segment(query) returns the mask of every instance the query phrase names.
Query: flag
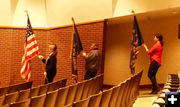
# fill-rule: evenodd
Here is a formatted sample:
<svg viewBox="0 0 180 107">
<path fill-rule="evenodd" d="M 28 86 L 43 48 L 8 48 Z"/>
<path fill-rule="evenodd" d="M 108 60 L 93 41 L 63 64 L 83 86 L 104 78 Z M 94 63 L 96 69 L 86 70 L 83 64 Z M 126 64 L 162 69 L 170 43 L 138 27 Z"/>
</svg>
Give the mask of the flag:
<svg viewBox="0 0 180 107">
<path fill-rule="evenodd" d="M 24 50 L 24 54 L 22 58 L 21 67 L 21 72 L 20 70 L 21 76 L 21 77 L 25 79 L 27 81 L 29 81 L 31 74 L 31 59 L 35 56 L 39 54 L 39 50 L 36 39 L 35 40 L 35 35 L 33 33 L 32 28 L 29 17 L 27 14 L 28 19 L 27 20 L 27 30 L 25 43 Z"/>
<path fill-rule="evenodd" d="M 72 46 L 72 75 L 73 79 L 77 82 L 77 73 L 78 75 L 77 66 L 77 57 L 83 49 L 83 48 L 79 35 L 77 28 L 74 22 L 73 29 L 73 38 L 72 43 L 73 41 Z"/>
<path fill-rule="evenodd" d="M 134 74 L 135 72 L 135 61 L 137 58 L 138 50 L 138 46 L 141 46 L 144 42 L 143 38 L 142 38 L 140 30 L 138 24 L 136 17 L 135 15 L 134 17 L 134 21 L 133 30 L 132 34 L 133 38 L 131 46 L 133 48 L 131 48 L 130 63 L 131 74 Z"/>
<path fill-rule="evenodd" d="M 74 24 L 73 38 L 73 45 L 75 49 L 75 53 L 78 54 L 76 56 L 80 54 L 80 53 L 83 49 L 83 48 L 79 35 L 76 25 Z"/>
</svg>

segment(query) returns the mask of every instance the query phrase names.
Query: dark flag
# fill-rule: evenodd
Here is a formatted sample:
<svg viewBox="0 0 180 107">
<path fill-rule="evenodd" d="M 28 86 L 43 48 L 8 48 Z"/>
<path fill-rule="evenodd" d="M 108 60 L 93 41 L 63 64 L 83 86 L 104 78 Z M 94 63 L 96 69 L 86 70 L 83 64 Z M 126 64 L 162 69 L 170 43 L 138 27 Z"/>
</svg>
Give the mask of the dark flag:
<svg viewBox="0 0 180 107">
<path fill-rule="evenodd" d="M 137 55 L 139 51 L 138 50 L 138 46 L 141 46 L 144 42 L 143 38 L 142 38 L 140 30 L 138 24 L 136 17 L 135 15 L 134 17 L 134 22 L 132 36 L 133 34 L 133 38 L 131 46 L 132 46 L 130 58 L 130 64 L 131 74 L 134 74 L 135 72 L 135 60 L 137 59 Z"/>
<path fill-rule="evenodd" d="M 81 41 L 79 35 L 77 28 L 75 24 L 74 19 L 72 19 L 73 21 L 73 39 L 72 43 L 73 41 L 72 46 L 72 77 L 77 83 L 77 77 L 78 73 L 77 68 L 77 57 L 83 49 Z"/>
</svg>

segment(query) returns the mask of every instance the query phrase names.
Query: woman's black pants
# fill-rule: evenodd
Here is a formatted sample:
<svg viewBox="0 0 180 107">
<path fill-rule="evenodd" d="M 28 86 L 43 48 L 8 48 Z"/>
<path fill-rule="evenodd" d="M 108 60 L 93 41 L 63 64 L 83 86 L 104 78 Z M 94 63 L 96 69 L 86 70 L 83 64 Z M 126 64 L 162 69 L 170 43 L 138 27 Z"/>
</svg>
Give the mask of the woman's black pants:
<svg viewBox="0 0 180 107">
<path fill-rule="evenodd" d="M 159 90 L 158 89 L 158 87 L 156 79 L 156 74 L 158 70 L 159 66 L 157 62 L 154 60 L 153 60 L 150 65 L 148 73 L 148 76 L 152 83 L 152 92 Z"/>
</svg>

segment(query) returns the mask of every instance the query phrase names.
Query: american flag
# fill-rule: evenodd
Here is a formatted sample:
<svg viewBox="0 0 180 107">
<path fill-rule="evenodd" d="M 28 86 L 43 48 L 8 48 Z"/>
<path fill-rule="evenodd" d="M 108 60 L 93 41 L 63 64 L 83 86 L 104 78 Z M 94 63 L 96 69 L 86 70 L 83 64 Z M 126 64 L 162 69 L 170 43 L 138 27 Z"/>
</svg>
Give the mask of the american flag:
<svg viewBox="0 0 180 107">
<path fill-rule="evenodd" d="M 27 14 L 28 19 L 27 22 L 27 29 L 26 38 L 24 50 L 24 54 L 22 58 L 22 62 L 21 69 L 20 74 L 21 72 L 21 77 L 25 79 L 27 81 L 29 81 L 31 74 L 31 59 L 35 56 L 39 54 L 39 50 L 36 39 L 35 40 L 35 35 L 33 33 L 32 28 L 29 17 Z"/>
</svg>

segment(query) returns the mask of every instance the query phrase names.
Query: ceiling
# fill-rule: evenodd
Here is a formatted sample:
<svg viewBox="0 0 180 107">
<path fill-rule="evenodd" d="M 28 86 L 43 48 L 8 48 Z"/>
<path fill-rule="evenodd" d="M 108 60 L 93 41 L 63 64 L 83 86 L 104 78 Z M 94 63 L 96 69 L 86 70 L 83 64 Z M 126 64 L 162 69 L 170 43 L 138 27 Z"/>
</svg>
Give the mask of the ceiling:
<svg viewBox="0 0 180 107">
<path fill-rule="evenodd" d="M 170 8 L 161 10 L 153 11 L 142 13 L 140 13 L 136 14 L 138 20 L 150 20 L 164 18 L 173 17 L 175 16 L 180 17 L 180 7 L 176 7 L 178 8 Z M 133 17 L 129 17 L 132 16 L 133 16 L 133 14 L 131 15 L 123 16 L 110 18 L 108 19 L 115 20 L 120 20 L 117 22 L 123 22 L 121 23 L 126 22 L 132 22 Z"/>
</svg>

